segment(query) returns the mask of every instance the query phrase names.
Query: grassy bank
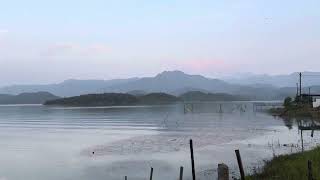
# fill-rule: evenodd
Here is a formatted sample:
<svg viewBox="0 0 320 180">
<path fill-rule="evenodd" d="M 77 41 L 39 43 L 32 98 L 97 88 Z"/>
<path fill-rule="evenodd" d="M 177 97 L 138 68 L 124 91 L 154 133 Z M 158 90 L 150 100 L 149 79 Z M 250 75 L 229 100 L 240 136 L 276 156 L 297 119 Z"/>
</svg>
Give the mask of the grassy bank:
<svg viewBox="0 0 320 180">
<path fill-rule="evenodd" d="M 270 161 L 266 163 L 264 167 L 261 172 L 247 177 L 246 179 L 253 180 L 270 180 L 274 179 L 281 180 L 307 180 L 307 164 L 308 160 L 312 160 L 312 169 L 313 179 L 320 179 L 320 146 L 312 150 L 294 154 L 288 155 L 283 155 L 276 157 Z"/>
<path fill-rule="evenodd" d="M 301 97 L 297 96 L 293 101 L 291 97 L 289 97 L 285 98 L 282 108 L 273 108 L 269 110 L 269 113 L 273 114 L 271 115 L 286 117 L 305 117 L 320 118 L 320 107 L 314 108 L 312 106 L 312 99 L 311 101 L 310 97 Z"/>
<path fill-rule="evenodd" d="M 309 117 L 320 118 L 320 111 L 318 108 L 302 107 L 296 106 L 298 107 L 282 108 L 273 108 L 269 110 L 269 114 L 270 113 L 273 115 L 287 117 Z"/>
</svg>

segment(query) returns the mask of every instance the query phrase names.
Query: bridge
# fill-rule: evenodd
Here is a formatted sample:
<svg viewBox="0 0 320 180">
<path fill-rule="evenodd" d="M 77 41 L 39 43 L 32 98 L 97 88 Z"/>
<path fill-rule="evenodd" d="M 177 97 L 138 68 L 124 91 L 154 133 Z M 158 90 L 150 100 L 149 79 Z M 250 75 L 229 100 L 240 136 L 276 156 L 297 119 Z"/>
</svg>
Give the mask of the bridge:
<svg viewBox="0 0 320 180">
<path fill-rule="evenodd" d="M 268 109 L 273 108 L 283 107 L 281 101 L 237 101 L 223 102 L 219 101 L 211 102 L 189 101 L 185 101 L 183 105 L 184 105 L 184 112 L 185 114 L 190 113 L 222 113 L 243 112 L 253 111 L 252 112 L 264 111 Z"/>
</svg>

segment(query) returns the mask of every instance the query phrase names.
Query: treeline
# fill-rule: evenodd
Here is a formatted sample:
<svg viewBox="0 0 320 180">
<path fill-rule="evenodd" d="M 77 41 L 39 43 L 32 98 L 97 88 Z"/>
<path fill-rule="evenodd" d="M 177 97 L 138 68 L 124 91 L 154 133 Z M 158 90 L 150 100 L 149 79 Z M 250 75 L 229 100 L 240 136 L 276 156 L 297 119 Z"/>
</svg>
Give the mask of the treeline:
<svg viewBox="0 0 320 180">
<path fill-rule="evenodd" d="M 130 94 L 122 93 L 104 93 L 102 94 L 93 94 L 83 95 L 71 97 L 52 100 L 45 102 L 44 105 L 53 105 L 76 106 L 124 106 L 148 104 L 167 104 L 174 103 L 179 101 L 179 98 L 176 97 L 168 94 L 162 93 L 154 93 L 141 96 L 135 96 Z"/>
<path fill-rule="evenodd" d="M 169 94 L 163 93 L 152 93 L 144 95 L 133 95 L 125 93 L 112 93 L 94 94 L 90 94 L 58 99 L 46 101 L 43 105 L 53 105 L 74 106 L 119 106 L 142 105 L 152 105 L 167 104 L 171 104 L 186 101 L 231 101 L 244 100 L 246 99 L 235 96 L 227 94 L 220 94 L 206 93 L 195 91 L 191 92 L 188 92 L 178 97 Z"/>
</svg>

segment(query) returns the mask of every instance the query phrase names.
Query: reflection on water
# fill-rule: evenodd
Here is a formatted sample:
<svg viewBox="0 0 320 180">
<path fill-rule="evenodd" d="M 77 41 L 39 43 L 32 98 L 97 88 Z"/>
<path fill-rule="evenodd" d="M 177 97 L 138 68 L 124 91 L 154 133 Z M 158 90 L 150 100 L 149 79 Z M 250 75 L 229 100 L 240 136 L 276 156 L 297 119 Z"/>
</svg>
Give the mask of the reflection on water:
<svg viewBox="0 0 320 180">
<path fill-rule="evenodd" d="M 301 141 L 298 129 L 298 122 L 310 122 L 310 119 L 279 119 L 263 113 L 256 111 L 251 102 L 246 103 L 233 103 L 206 104 L 198 105 L 193 113 L 185 113 L 183 105 L 157 106 L 119 107 L 65 108 L 37 106 L 0 106 L 0 178 L 11 180 L 29 179 L 40 180 L 46 179 L 53 180 L 58 179 L 65 180 L 104 179 L 115 180 L 122 179 L 126 175 L 130 180 L 147 178 L 151 165 L 154 169 L 154 179 L 177 179 L 180 165 L 185 167 L 185 177 L 190 179 L 189 139 L 193 138 L 197 173 L 200 179 L 215 179 L 217 163 L 223 162 L 229 165 L 233 174 L 237 174 L 236 159 L 234 153 L 235 148 L 240 150 L 247 172 L 251 170 L 253 166 L 260 165 L 263 160 L 279 154 L 301 151 Z M 312 139 L 309 132 L 304 132 L 304 148 L 307 149 L 317 145 L 320 135 L 316 130 Z"/>
</svg>

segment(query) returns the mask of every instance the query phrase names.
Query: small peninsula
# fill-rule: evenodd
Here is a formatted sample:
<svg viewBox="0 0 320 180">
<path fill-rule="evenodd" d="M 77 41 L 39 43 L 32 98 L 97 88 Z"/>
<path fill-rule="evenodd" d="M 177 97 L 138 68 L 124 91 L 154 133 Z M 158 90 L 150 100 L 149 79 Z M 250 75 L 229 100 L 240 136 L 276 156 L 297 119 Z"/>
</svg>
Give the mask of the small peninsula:
<svg viewBox="0 0 320 180">
<path fill-rule="evenodd" d="M 180 103 L 187 101 L 231 101 L 244 100 L 236 96 L 225 94 L 209 94 L 198 92 L 189 92 L 180 96 L 176 96 L 164 93 L 151 93 L 143 95 L 134 95 L 127 93 L 113 93 L 93 94 L 89 94 L 71 97 L 62 98 L 58 99 L 50 100 L 45 102 L 44 105 L 67 106 L 121 106 L 144 105 L 160 105 Z"/>
<path fill-rule="evenodd" d="M 130 94 L 122 93 L 104 93 L 102 94 L 90 94 L 71 97 L 47 101 L 43 104 L 46 105 L 50 105 L 73 106 L 120 106 L 143 105 L 149 105 L 166 104 L 170 104 L 178 102 L 180 99 L 174 96 L 168 94 L 162 93 L 153 93 L 141 96 L 135 96 Z"/>
<path fill-rule="evenodd" d="M 273 108 L 269 110 L 270 113 L 276 116 L 287 117 L 310 117 L 318 119 L 320 119 L 320 107 L 313 107 L 312 102 L 313 102 L 311 98 L 309 97 L 301 97 L 297 96 L 293 99 L 290 97 L 285 98 L 282 108 Z"/>
</svg>

